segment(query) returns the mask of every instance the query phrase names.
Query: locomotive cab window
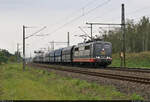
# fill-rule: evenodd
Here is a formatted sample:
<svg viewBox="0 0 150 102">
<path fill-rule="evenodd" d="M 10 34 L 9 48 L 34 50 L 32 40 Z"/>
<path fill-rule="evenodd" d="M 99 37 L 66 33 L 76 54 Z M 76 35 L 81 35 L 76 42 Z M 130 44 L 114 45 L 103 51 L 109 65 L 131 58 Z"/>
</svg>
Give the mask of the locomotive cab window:
<svg viewBox="0 0 150 102">
<path fill-rule="evenodd" d="M 102 44 L 101 43 L 97 43 L 95 46 L 97 49 L 102 48 Z"/>
<path fill-rule="evenodd" d="M 75 48 L 75 51 L 78 51 L 79 49 L 80 48 Z"/>
<path fill-rule="evenodd" d="M 108 43 L 105 43 L 104 46 L 106 48 L 110 48 L 112 46 Z"/>
<path fill-rule="evenodd" d="M 109 48 L 111 46 L 109 45 L 104 45 L 105 48 Z"/>
<path fill-rule="evenodd" d="M 85 50 L 89 50 L 90 49 L 90 45 L 86 46 L 85 45 Z"/>
</svg>

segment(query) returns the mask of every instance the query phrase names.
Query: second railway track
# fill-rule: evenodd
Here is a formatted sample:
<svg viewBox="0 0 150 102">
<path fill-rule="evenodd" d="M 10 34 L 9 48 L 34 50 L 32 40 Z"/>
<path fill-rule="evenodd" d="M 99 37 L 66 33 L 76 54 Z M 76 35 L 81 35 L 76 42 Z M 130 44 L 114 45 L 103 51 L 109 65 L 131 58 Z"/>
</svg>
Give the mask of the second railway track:
<svg viewBox="0 0 150 102">
<path fill-rule="evenodd" d="M 117 74 L 107 73 L 96 72 L 85 70 L 81 69 L 83 70 L 79 69 L 71 68 L 64 68 L 50 67 L 49 65 L 37 64 L 31 64 L 38 67 L 39 66 L 40 67 L 49 68 L 57 70 L 69 72 L 83 74 L 92 76 L 101 77 L 107 78 L 110 79 L 115 79 L 119 80 L 126 81 L 134 82 L 144 84 L 149 84 L 150 86 L 150 78 L 146 78 L 137 76 L 133 76 L 121 75 Z"/>
<path fill-rule="evenodd" d="M 150 73 L 150 69 L 142 68 L 135 68 L 123 67 L 124 68 L 116 67 L 108 67 L 106 68 L 94 67 L 94 69 L 98 69 L 109 70 L 122 71 L 131 72 L 135 72 L 146 73 Z M 92 70 L 92 68 L 88 66 L 83 66 L 89 68 L 91 68 Z M 84 67 L 79 67 L 79 68 L 83 68 Z"/>
<path fill-rule="evenodd" d="M 114 67 L 109 67 L 105 70 L 112 70 L 125 71 L 135 72 L 146 73 L 150 73 L 150 69 L 142 68 L 132 68 L 124 67 L 126 68 Z"/>
</svg>

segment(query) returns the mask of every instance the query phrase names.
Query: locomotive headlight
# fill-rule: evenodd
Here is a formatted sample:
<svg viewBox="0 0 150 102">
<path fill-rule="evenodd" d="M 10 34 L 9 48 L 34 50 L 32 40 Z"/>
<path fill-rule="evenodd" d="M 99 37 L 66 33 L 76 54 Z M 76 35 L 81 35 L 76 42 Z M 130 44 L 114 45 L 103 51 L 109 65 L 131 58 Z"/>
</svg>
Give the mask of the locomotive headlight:
<svg viewBox="0 0 150 102">
<path fill-rule="evenodd" d="M 107 56 L 107 59 L 109 59 L 111 58 Z"/>
<path fill-rule="evenodd" d="M 111 60 L 113 58 L 109 57 L 107 58 Z"/>
<path fill-rule="evenodd" d="M 101 57 L 97 56 L 95 57 L 99 59 Z"/>
</svg>

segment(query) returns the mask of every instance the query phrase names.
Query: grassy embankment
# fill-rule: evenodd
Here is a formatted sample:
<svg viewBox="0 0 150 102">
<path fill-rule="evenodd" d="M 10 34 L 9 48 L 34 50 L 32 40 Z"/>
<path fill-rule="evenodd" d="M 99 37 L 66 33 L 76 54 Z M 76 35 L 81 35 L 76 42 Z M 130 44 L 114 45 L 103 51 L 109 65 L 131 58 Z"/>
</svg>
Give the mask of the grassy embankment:
<svg viewBox="0 0 150 102">
<path fill-rule="evenodd" d="M 57 100 L 70 100 L 79 99 L 83 100 L 87 99 L 88 100 L 92 100 L 96 99 L 103 100 L 108 99 L 106 100 L 117 99 L 144 99 L 138 95 L 137 96 L 134 92 L 132 95 L 126 95 L 117 91 L 114 87 L 110 86 L 101 86 L 95 83 L 89 83 L 85 81 L 77 79 L 67 78 L 69 77 L 63 77 L 59 76 L 54 73 L 47 72 L 43 70 L 28 67 L 24 73 L 22 70 L 21 64 L 9 64 L 5 65 L 1 65 L 0 68 L 0 100 L 27 100 L 32 100 L 36 99 L 41 100 L 52 100 L 50 99 Z"/>
<path fill-rule="evenodd" d="M 139 53 L 126 53 L 126 66 L 129 67 L 139 67 L 146 68 L 150 68 L 150 52 L 143 52 Z M 119 54 L 114 54 L 112 55 L 113 59 L 112 64 L 109 66 L 120 66 L 120 59 Z"/>
</svg>

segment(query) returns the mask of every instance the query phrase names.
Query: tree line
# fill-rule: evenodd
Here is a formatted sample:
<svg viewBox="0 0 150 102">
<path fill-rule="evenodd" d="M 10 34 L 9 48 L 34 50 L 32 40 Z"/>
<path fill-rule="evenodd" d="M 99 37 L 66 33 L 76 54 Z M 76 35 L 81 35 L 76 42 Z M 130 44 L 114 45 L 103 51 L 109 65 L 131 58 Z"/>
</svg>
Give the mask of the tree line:
<svg viewBox="0 0 150 102">
<path fill-rule="evenodd" d="M 19 59 L 21 59 L 20 53 L 19 52 L 15 52 L 15 54 L 12 54 L 8 51 L 4 49 L 0 49 L 0 64 L 10 62 L 15 62 Z"/>
<path fill-rule="evenodd" d="M 127 19 L 126 22 L 125 32 L 126 40 L 125 39 L 126 43 L 126 52 L 137 52 L 150 51 L 150 22 L 149 17 L 144 17 L 146 16 L 142 17 L 143 18 L 139 20 L 141 21 L 135 22 L 134 21 L 134 20 Z M 122 47 L 122 43 L 123 37 L 121 28 L 115 28 L 112 30 L 107 31 L 109 32 L 104 32 L 103 37 L 104 40 L 107 41 L 111 42 L 113 46 L 112 49 L 113 53 L 116 53 L 121 51 Z"/>
</svg>

